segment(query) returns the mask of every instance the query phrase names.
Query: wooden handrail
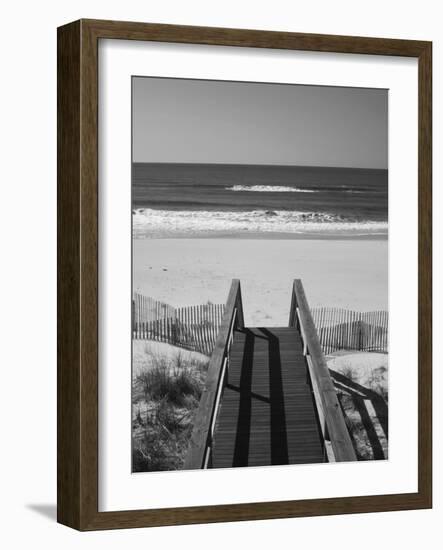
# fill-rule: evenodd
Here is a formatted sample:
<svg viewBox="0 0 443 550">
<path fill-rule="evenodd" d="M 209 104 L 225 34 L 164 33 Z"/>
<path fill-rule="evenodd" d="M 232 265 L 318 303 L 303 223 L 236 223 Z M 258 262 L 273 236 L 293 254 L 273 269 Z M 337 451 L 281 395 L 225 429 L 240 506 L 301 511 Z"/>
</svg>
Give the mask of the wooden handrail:
<svg viewBox="0 0 443 550">
<path fill-rule="evenodd" d="M 357 460 L 354 448 L 349 434 L 335 389 L 319 340 L 317 332 L 306 297 L 301 280 L 294 280 L 289 319 L 289 326 L 299 328 L 304 346 L 304 353 L 306 357 L 319 419 L 325 445 L 330 444 L 328 459 L 337 462 Z"/>
<path fill-rule="evenodd" d="M 213 435 L 221 396 L 229 365 L 229 352 L 234 330 L 238 328 L 244 328 L 244 319 L 240 283 L 239 279 L 233 279 L 226 304 L 225 311 L 213 352 L 210 359 L 205 386 L 199 404 L 183 469 L 200 469 L 210 467 Z"/>
</svg>

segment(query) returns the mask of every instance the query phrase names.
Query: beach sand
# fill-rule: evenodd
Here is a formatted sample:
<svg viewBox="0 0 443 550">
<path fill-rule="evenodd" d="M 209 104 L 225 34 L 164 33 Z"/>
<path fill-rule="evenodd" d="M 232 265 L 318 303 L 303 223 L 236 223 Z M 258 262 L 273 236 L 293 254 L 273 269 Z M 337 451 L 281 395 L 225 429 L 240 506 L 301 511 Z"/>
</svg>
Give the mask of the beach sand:
<svg viewBox="0 0 443 550">
<path fill-rule="evenodd" d="M 225 303 L 232 278 L 239 278 L 241 283 L 246 326 L 286 326 L 288 322 L 292 283 L 294 278 L 301 278 L 311 307 L 322 306 L 339 307 L 362 311 L 388 309 L 388 241 L 351 239 L 338 240 L 320 239 L 316 240 L 302 239 L 180 239 L 133 239 L 133 290 L 177 307 L 211 302 Z"/>
</svg>

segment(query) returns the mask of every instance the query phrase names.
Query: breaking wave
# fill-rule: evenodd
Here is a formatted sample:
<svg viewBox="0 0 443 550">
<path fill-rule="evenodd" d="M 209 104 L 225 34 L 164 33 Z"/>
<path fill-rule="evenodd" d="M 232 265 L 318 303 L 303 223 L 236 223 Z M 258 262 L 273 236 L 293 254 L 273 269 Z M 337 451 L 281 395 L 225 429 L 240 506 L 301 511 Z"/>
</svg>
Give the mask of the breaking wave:
<svg viewBox="0 0 443 550">
<path fill-rule="evenodd" d="M 244 235 L 255 233 L 283 233 L 287 234 L 332 233 L 343 233 L 359 235 L 372 234 L 387 234 L 388 222 L 380 221 L 362 221 L 327 213 L 274 210 L 234 211 L 184 210 L 159 210 L 142 208 L 133 211 L 133 231 L 134 237 L 142 238 L 157 236 L 181 236 L 185 235 L 194 236 L 200 234 L 237 234 Z"/>
<path fill-rule="evenodd" d="M 265 185 L 232 185 L 234 186 L 224 188 L 227 190 L 235 191 L 258 192 L 285 192 L 308 193 L 314 193 L 318 192 L 317 190 L 296 188 L 296 187 L 283 186 Z"/>
</svg>

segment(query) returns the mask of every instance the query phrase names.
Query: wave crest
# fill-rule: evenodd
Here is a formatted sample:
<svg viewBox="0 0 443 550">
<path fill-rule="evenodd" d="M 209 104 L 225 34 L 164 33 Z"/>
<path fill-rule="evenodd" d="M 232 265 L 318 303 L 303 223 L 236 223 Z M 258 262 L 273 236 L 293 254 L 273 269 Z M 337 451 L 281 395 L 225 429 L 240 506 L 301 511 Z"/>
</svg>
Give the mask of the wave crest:
<svg viewBox="0 0 443 550">
<path fill-rule="evenodd" d="M 224 188 L 227 190 L 234 191 L 259 192 L 286 192 L 309 193 L 317 193 L 318 190 L 307 189 L 303 189 L 299 188 L 286 186 L 268 185 L 232 185 L 234 186 Z"/>
</svg>

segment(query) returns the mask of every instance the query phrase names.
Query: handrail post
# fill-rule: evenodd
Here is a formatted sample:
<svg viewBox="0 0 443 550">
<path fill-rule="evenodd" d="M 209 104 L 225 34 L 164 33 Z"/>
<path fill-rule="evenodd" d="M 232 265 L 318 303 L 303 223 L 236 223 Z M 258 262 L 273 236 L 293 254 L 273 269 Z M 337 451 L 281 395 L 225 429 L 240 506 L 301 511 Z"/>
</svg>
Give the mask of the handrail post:
<svg viewBox="0 0 443 550">
<path fill-rule="evenodd" d="M 235 306 L 237 310 L 236 325 L 237 328 L 242 329 L 244 328 L 244 317 L 242 299 L 240 279 L 232 279 L 231 289 L 235 285 L 237 286 L 236 295 L 236 301 Z"/>
<path fill-rule="evenodd" d="M 294 284 L 292 288 L 291 300 L 288 326 L 290 327 L 294 327 L 295 329 L 296 323 L 295 325 L 296 315 L 297 303 Z"/>
</svg>

